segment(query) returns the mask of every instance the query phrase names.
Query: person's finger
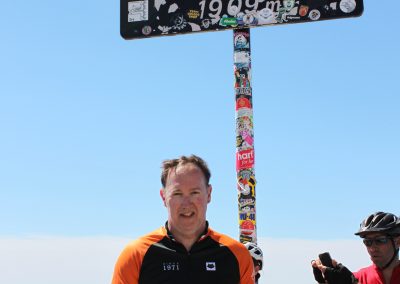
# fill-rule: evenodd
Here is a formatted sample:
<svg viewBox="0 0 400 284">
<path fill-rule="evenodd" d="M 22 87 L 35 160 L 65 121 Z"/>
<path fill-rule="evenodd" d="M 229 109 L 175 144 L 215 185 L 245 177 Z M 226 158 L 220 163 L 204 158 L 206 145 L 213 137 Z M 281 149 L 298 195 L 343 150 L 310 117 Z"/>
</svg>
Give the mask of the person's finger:
<svg viewBox="0 0 400 284">
<path fill-rule="evenodd" d="M 321 264 L 317 264 L 317 268 L 321 270 L 322 273 L 324 273 L 327 267 Z"/>
<path fill-rule="evenodd" d="M 314 267 L 318 268 L 317 267 L 317 264 L 315 260 L 312 260 L 311 262 L 311 266 Z"/>
<path fill-rule="evenodd" d="M 334 267 L 337 267 L 338 262 L 334 259 L 332 259 L 332 263 Z"/>
</svg>

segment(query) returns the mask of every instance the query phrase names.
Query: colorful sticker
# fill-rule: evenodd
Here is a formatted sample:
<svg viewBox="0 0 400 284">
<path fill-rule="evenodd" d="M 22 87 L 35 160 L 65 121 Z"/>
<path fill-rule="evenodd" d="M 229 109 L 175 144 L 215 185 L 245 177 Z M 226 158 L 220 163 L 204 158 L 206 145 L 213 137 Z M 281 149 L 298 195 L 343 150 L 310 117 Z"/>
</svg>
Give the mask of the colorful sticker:
<svg viewBox="0 0 400 284">
<path fill-rule="evenodd" d="M 246 95 L 245 95 L 237 98 L 236 103 L 236 110 L 243 108 L 252 108 L 252 104 L 251 97 Z"/>
<path fill-rule="evenodd" d="M 248 220 L 246 220 L 242 222 L 240 226 L 240 230 L 241 234 L 243 234 L 249 236 L 253 235 L 255 232 L 255 226 L 252 221 Z"/>
<path fill-rule="evenodd" d="M 247 108 L 244 107 L 237 109 L 236 116 L 237 118 L 244 117 L 252 117 L 253 115 L 253 110 L 251 108 Z"/>
<path fill-rule="evenodd" d="M 254 166 L 254 150 L 252 149 L 248 149 L 250 150 L 245 150 L 237 152 L 236 155 L 236 170 L 245 169 L 253 168 Z"/>
<path fill-rule="evenodd" d="M 305 17 L 307 15 L 309 8 L 309 7 L 305 5 L 301 5 L 299 9 L 299 14 L 301 17 Z"/>
<path fill-rule="evenodd" d="M 235 88 L 249 88 L 251 87 L 250 82 L 251 80 L 250 75 L 249 68 L 241 68 L 239 69 L 235 68 L 235 73 L 234 71 L 235 79 Z"/>
<path fill-rule="evenodd" d="M 239 192 L 244 195 L 248 195 L 250 194 L 253 198 L 255 195 L 256 180 L 255 177 L 250 170 L 247 170 L 239 172 L 238 181 L 237 179 L 238 188 Z"/>
<path fill-rule="evenodd" d="M 249 38 L 249 33 L 245 32 L 238 32 L 234 34 L 234 48 L 235 50 L 242 49 L 247 49 L 250 47 Z M 249 61 L 249 55 L 247 56 L 248 58 L 248 63 Z"/>
<path fill-rule="evenodd" d="M 225 14 L 221 19 L 219 23 L 220 25 L 225 27 L 229 26 L 236 27 L 238 25 L 237 20 L 236 18 L 226 16 Z"/>
</svg>

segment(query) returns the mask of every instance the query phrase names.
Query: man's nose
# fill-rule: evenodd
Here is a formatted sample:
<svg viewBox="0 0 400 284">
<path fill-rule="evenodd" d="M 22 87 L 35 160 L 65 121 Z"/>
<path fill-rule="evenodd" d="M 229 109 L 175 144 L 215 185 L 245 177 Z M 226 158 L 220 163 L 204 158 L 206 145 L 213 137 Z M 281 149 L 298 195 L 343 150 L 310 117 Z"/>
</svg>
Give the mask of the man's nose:
<svg viewBox="0 0 400 284">
<path fill-rule="evenodd" d="M 183 196 L 182 203 L 183 204 L 190 204 L 191 202 L 191 196 Z"/>
</svg>

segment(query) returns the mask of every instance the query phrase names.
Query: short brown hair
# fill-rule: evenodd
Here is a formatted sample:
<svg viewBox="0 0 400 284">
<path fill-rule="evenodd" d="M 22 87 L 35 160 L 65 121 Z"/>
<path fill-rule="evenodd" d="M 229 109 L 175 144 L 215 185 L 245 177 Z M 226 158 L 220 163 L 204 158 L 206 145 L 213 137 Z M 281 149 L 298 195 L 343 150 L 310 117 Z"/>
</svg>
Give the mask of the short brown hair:
<svg viewBox="0 0 400 284">
<path fill-rule="evenodd" d="M 190 155 L 192 156 L 182 156 L 176 159 L 172 159 L 163 161 L 161 166 L 162 170 L 161 177 L 161 181 L 163 188 L 165 188 L 168 176 L 169 173 L 171 169 L 177 168 L 178 166 L 187 164 L 191 163 L 195 165 L 200 168 L 204 175 L 206 183 L 206 185 L 209 185 L 209 181 L 211 176 L 211 174 L 206 162 L 201 158 L 195 155 Z"/>
</svg>

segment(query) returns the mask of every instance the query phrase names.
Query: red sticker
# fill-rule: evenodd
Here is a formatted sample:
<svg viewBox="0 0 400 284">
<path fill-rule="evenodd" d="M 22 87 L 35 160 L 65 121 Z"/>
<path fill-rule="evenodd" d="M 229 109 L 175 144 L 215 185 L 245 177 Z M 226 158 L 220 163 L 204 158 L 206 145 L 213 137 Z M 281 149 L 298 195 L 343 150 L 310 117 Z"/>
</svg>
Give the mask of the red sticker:
<svg viewBox="0 0 400 284">
<path fill-rule="evenodd" d="M 244 150 L 236 153 L 236 169 L 238 170 L 252 168 L 254 167 L 254 149 L 249 149 L 251 150 Z"/>
<path fill-rule="evenodd" d="M 309 7 L 304 5 L 301 5 L 299 11 L 299 15 L 303 17 L 307 15 Z"/>
<path fill-rule="evenodd" d="M 243 108 L 251 108 L 251 104 L 249 100 L 250 99 L 244 98 L 239 98 L 238 100 L 237 98 L 236 105 L 236 110 Z"/>
<path fill-rule="evenodd" d="M 241 231 L 241 233 L 247 235 L 251 235 L 254 231 L 255 227 L 253 223 L 251 221 L 247 220 L 243 222 L 240 227 Z"/>
</svg>

